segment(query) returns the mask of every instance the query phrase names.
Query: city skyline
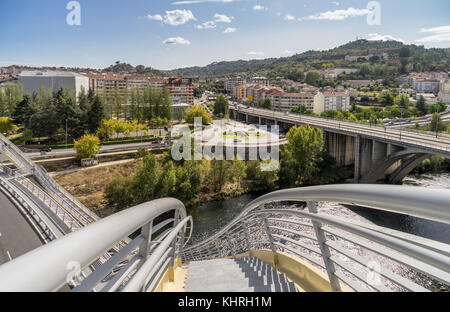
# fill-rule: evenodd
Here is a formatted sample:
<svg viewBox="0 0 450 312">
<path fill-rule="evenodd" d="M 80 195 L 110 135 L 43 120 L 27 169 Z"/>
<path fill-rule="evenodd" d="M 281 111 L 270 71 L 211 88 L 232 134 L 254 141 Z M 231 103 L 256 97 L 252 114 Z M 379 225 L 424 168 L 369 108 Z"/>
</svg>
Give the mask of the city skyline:
<svg viewBox="0 0 450 312">
<path fill-rule="evenodd" d="M 372 40 L 395 40 L 410 44 L 441 48 L 449 47 L 450 37 L 450 27 L 447 14 L 450 8 L 448 1 L 419 2 L 411 3 L 403 0 L 392 3 L 388 1 L 378 1 L 381 13 L 379 23 L 371 24 L 366 19 L 370 13 L 368 1 L 296 1 L 290 0 L 278 1 L 246 0 L 154 1 L 137 0 L 131 7 L 117 1 L 78 1 L 81 7 L 81 25 L 67 25 L 67 16 L 72 10 L 65 8 L 70 1 L 43 1 L 39 2 L 24 0 L 12 3 L 0 3 L 1 12 L 9 12 L 0 22 L 3 45 L 0 55 L 0 66 L 14 65 L 83 67 L 104 68 L 119 60 L 136 66 L 140 64 L 163 70 L 194 66 L 204 66 L 213 62 L 258 59 L 288 56 L 310 50 L 327 50 L 353 40 L 357 37 Z"/>
</svg>

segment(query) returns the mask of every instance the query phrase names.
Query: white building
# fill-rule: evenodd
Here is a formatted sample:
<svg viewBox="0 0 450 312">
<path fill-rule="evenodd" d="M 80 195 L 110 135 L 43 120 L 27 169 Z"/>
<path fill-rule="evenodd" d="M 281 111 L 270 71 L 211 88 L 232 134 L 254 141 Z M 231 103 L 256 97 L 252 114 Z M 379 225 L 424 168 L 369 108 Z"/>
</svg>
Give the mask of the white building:
<svg viewBox="0 0 450 312">
<path fill-rule="evenodd" d="M 348 111 L 350 108 L 350 95 L 345 92 L 324 92 L 324 111 L 337 110 Z"/>
<path fill-rule="evenodd" d="M 358 72 L 358 69 L 352 68 L 335 68 L 331 69 L 326 69 L 325 72 L 325 76 L 332 78 L 336 78 L 340 75 L 344 74 L 348 74 Z"/>
<path fill-rule="evenodd" d="M 224 84 L 225 90 L 229 93 L 231 93 L 232 92 L 234 87 L 237 85 L 245 83 L 246 81 L 245 79 L 239 76 L 231 78 L 225 80 L 225 86 Z"/>
<path fill-rule="evenodd" d="M 53 71 L 23 71 L 19 76 L 19 81 L 23 86 L 23 90 L 24 94 L 31 94 L 34 92 L 39 93 L 41 87 L 43 87 L 46 92 L 49 89 L 56 91 L 63 88 L 68 88 L 75 91 L 76 95 L 78 95 L 83 87 L 86 92 L 89 90 L 89 78 L 79 74 L 71 72 Z"/>
<path fill-rule="evenodd" d="M 414 80 L 412 83 L 412 88 L 418 92 L 423 93 L 438 93 L 440 88 L 441 81 L 438 79 L 417 79 L 419 80 Z"/>
<path fill-rule="evenodd" d="M 445 79 L 447 80 L 442 81 L 440 87 L 439 95 L 438 96 L 440 101 L 449 105 L 450 103 L 450 79 Z"/>
</svg>

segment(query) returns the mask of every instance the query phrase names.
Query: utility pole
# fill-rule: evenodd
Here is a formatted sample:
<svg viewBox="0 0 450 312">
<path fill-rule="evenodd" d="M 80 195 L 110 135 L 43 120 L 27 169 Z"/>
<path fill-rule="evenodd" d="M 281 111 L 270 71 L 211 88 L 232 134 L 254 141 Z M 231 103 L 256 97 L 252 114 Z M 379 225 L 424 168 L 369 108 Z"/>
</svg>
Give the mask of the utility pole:
<svg viewBox="0 0 450 312">
<path fill-rule="evenodd" d="M 66 148 L 67 150 L 68 140 L 68 121 L 66 117 L 66 136 L 65 134 L 66 138 L 65 142 L 66 140 Z"/>
</svg>

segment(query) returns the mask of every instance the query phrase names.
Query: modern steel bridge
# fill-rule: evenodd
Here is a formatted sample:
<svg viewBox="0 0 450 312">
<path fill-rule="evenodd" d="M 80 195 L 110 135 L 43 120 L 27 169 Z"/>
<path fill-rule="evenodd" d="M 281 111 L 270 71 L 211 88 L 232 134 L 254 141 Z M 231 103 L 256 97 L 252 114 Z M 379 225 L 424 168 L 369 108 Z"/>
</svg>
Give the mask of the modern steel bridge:
<svg viewBox="0 0 450 312">
<path fill-rule="evenodd" d="M 3 190 L 13 196 L 34 219 L 44 234 L 47 244 L 0 266 L 0 291 L 57 291 L 68 286 L 74 291 L 244 291 L 252 292 L 269 291 L 433 291 L 432 285 L 448 287 L 450 283 L 450 245 L 440 242 L 347 218 L 337 217 L 321 210 L 322 202 L 356 205 L 372 210 L 387 211 L 448 224 L 450 223 L 450 191 L 400 186 L 366 185 L 341 185 L 300 188 L 279 191 L 264 195 L 247 205 L 243 212 L 224 228 L 200 243 L 188 245 L 194 225 L 182 202 L 169 198 L 152 201 L 100 219 L 49 177 L 43 168 L 34 164 L 16 147 L 4 137 L 0 136 L 0 149 L 15 164 L 17 168 L 4 167 L 0 179 Z M 296 202 L 304 207 L 286 206 L 285 202 Z"/>
</svg>

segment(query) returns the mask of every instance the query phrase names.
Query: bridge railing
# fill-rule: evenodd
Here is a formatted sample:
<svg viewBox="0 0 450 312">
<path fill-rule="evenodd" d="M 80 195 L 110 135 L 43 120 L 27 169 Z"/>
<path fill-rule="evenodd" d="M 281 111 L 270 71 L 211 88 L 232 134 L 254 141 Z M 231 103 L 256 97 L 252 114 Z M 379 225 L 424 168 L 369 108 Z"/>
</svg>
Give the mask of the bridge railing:
<svg viewBox="0 0 450 312">
<path fill-rule="evenodd" d="M 179 257 L 185 244 L 189 240 L 192 230 L 192 217 L 187 217 L 184 205 L 179 200 L 166 198 L 153 201 L 123 211 L 89 225 L 0 266 L 0 291 L 56 291 L 65 285 L 76 285 L 73 291 L 152 291 L 165 271 L 171 268 Z M 106 261 L 102 263 L 97 263 L 97 259 L 114 247 L 119 242 L 128 237 L 132 238 L 126 246 L 115 253 Z M 99 264 L 93 267 L 93 263 Z"/>
<path fill-rule="evenodd" d="M 321 270 L 327 275 L 333 290 L 342 290 L 345 285 L 356 291 L 426 291 L 429 283 L 442 283 L 450 286 L 450 245 L 392 230 L 369 223 L 365 223 L 324 213 L 317 202 L 330 202 L 364 206 L 446 223 L 450 223 L 450 191 L 394 186 L 366 185 L 340 185 L 332 186 L 303 188 L 279 191 L 265 195 L 249 204 L 243 212 L 225 228 L 204 241 L 184 249 L 183 261 L 194 261 L 227 257 L 245 253 L 252 250 L 270 249 L 274 252 L 285 252 L 300 258 Z M 296 202 L 306 204 L 305 208 L 279 208 L 280 202 Z"/>
<path fill-rule="evenodd" d="M 267 118 L 288 118 L 286 119 L 298 118 L 297 122 L 304 123 L 308 123 L 313 124 L 313 120 L 316 122 L 315 126 L 326 128 L 335 129 L 361 135 L 368 135 L 367 128 L 374 130 L 376 131 L 372 133 L 374 137 L 377 137 L 402 142 L 415 145 L 438 149 L 446 152 L 450 152 L 450 137 L 445 135 L 436 137 L 433 133 L 421 133 L 423 137 L 418 138 L 415 131 L 390 129 L 391 128 L 383 126 L 367 123 L 363 123 L 358 121 L 338 120 L 325 117 L 304 115 L 293 113 L 286 115 L 280 112 L 275 112 L 271 110 L 251 107 L 252 108 L 233 108 L 238 112 L 242 112 L 251 111 L 255 113 L 261 112 Z"/>
<path fill-rule="evenodd" d="M 43 238 L 48 241 L 52 241 L 58 238 L 56 234 L 49 225 L 43 218 L 38 211 L 33 208 L 33 204 L 24 196 L 21 196 L 18 189 L 13 185 L 4 179 L 0 177 L 0 184 L 14 199 L 18 201 L 20 205 L 34 220 L 43 233 Z"/>
</svg>

